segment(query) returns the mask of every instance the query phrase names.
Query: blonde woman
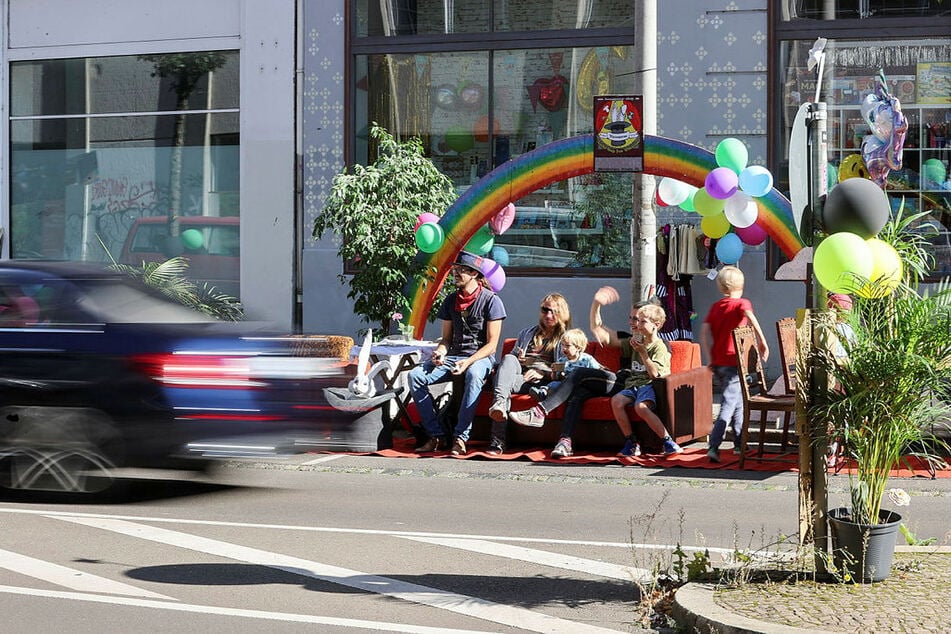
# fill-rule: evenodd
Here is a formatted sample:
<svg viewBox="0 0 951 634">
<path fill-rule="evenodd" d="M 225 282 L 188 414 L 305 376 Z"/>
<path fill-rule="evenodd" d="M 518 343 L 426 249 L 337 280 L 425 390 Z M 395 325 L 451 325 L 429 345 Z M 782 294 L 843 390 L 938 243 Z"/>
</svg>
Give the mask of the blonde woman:
<svg viewBox="0 0 951 634">
<path fill-rule="evenodd" d="M 509 414 L 511 395 L 515 393 L 528 393 L 530 388 L 546 384 L 554 378 L 553 364 L 562 364 L 566 361 L 561 345 L 562 338 L 571 325 L 570 309 L 567 301 L 561 294 L 551 293 L 540 301 L 538 323 L 519 331 L 513 350 L 504 356 L 496 371 L 494 379 L 494 400 L 489 412 L 492 422 L 492 434 L 488 454 L 500 455 L 505 448 L 507 418 Z"/>
</svg>

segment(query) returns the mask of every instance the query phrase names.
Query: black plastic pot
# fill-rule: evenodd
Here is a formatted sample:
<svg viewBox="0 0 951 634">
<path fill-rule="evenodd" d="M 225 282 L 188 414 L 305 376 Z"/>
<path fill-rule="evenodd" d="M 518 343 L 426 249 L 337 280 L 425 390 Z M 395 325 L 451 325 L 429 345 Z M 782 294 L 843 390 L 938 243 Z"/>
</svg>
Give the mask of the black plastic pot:
<svg viewBox="0 0 951 634">
<path fill-rule="evenodd" d="M 828 514 L 833 551 L 833 562 L 837 570 L 848 572 L 854 582 L 875 582 L 884 580 L 890 573 L 901 516 L 894 512 L 882 510 L 879 516 L 881 520 L 879 524 L 858 524 L 851 521 L 851 511 L 847 508 L 836 508 L 830 510 Z"/>
</svg>

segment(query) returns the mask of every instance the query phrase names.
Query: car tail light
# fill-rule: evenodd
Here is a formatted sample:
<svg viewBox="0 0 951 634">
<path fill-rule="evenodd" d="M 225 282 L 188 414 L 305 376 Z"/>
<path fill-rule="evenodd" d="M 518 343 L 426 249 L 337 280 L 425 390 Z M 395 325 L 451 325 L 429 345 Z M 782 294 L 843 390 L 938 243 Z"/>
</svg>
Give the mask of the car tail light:
<svg viewBox="0 0 951 634">
<path fill-rule="evenodd" d="M 249 357 L 207 354 L 183 354 L 162 353 L 135 356 L 133 360 L 150 378 L 168 387 L 228 389 L 254 389 L 266 387 L 266 383 L 253 379 L 251 372 L 251 362 Z"/>
</svg>

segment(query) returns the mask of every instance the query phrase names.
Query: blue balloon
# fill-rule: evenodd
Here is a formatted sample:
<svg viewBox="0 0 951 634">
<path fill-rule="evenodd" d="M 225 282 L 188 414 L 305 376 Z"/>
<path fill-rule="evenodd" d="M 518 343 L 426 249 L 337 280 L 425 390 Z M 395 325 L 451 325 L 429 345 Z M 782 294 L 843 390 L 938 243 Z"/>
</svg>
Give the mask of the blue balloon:
<svg viewBox="0 0 951 634">
<path fill-rule="evenodd" d="M 489 257 L 497 262 L 500 266 L 508 266 L 510 262 L 509 253 L 505 248 L 496 245 L 490 250 Z"/>
<path fill-rule="evenodd" d="M 728 233 L 718 240 L 715 250 L 716 255 L 718 259 L 725 264 L 731 265 L 737 263 L 742 255 L 744 250 L 743 241 L 734 233 Z"/>
</svg>

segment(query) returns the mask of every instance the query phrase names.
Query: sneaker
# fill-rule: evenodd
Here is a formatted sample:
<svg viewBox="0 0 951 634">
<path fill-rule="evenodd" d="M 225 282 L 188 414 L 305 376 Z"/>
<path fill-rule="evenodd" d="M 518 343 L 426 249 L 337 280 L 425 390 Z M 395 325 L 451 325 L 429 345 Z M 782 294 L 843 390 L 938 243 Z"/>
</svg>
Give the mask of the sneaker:
<svg viewBox="0 0 951 634">
<path fill-rule="evenodd" d="M 492 437 L 488 448 L 486 453 L 490 455 L 499 455 L 503 453 L 505 448 L 505 442 L 500 438 L 496 437 Z"/>
<path fill-rule="evenodd" d="M 497 396 L 488 412 L 490 419 L 496 422 L 500 422 L 505 420 L 508 413 L 506 403 L 506 399 Z"/>
<path fill-rule="evenodd" d="M 569 438 L 561 438 L 551 452 L 551 457 L 556 458 L 569 457 L 573 455 L 571 439 Z"/>
<path fill-rule="evenodd" d="M 467 451 L 465 443 L 461 438 L 455 438 L 451 450 L 451 455 L 457 456 L 461 455 L 465 455 Z"/>
<path fill-rule="evenodd" d="M 426 442 L 415 449 L 415 453 L 425 453 L 434 452 L 438 450 L 441 444 L 441 439 L 437 437 L 431 437 Z"/>
<path fill-rule="evenodd" d="M 641 450 L 639 444 L 631 439 L 626 439 L 624 447 L 617 454 L 621 456 L 632 457 L 636 457 L 641 455 Z"/>
<path fill-rule="evenodd" d="M 663 447 L 663 451 L 665 455 L 667 455 L 683 453 L 683 449 L 670 437 L 664 438 Z"/>
<path fill-rule="evenodd" d="M 509 413 L 509 419 L 513 422 L 520 425 L 531 427 L 542 427 L 545 422 L 545 413 L 537 406 L 527 410 Z"/>
<path fill-rule="evenodd" d="M 548 386 L 534 386 L 529 389 L 529 394 L 533 399 L 537 401 L 541 401 L 547 398 L 548 392 Z"/>
<path fill-rule="evenodd" d="M 714 463 L 720 463 L 720 454 L 719 449 L 712 447 L 708 449 L 707 456 L 710 461 Z"/>
</svg>

